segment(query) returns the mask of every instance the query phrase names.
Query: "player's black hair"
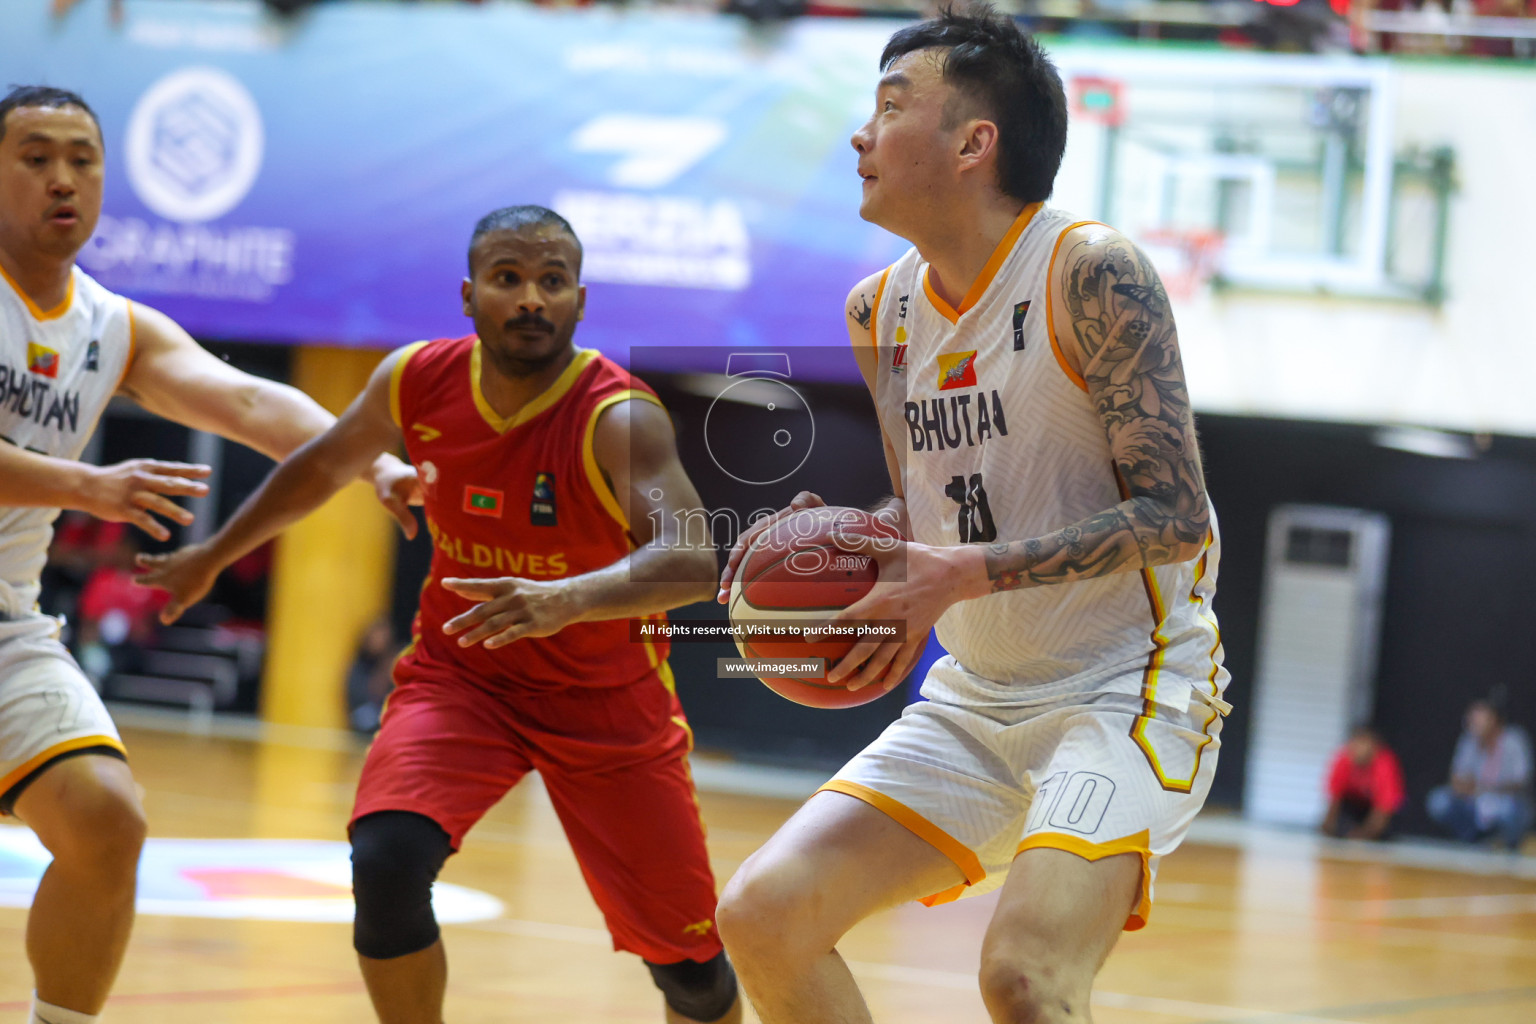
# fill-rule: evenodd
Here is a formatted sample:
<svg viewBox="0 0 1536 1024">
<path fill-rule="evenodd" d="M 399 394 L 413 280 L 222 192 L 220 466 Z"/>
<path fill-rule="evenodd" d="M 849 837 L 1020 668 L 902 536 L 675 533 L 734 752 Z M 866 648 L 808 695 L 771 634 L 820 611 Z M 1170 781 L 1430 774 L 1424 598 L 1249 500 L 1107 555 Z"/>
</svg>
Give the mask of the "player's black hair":
<svg viewBox="0 0 1536 1024">
<path fill-rule="evenodd" d="M 96 125 L 99 135 L 101 130 L 97 115 L 81 96 L 71 91 L 47 86 L 30 85 L 26 86 L 13 86 L 0 102 L 0 139 L 4 138 L 6 118 L 11 110 L 28 107 L 57 108 L 69 106 L 77 107 L 87 113 Z"/>
<path fill-rule="evenodd" d="M 474 248 L 484 235 L 503 230 L 519 230 L 531 227 L 550 227 L 567 234 L 577 246 L 578 264 L 576 270 L 578 277 L 583 250 L 581 243 L 573 228 L 566 219 L 554 211 L 538 205 L 519 205 L 500 208 L 485 215 L 475 225 L 469 244 L 470 275 L 474 274 L 472 261 Z"/>
<path fill-rule="evenodd" d="M 1050 196 L 1063 155 L 1067 133 L 1067 104 L 1060 76 L 1044 50 L 1010 18 L 997 13 L 988 3 L 973 5 L 963 14 L 946 7 L 938 16 L 895 32 L 888 42 L 879 61 L 882 72 L 906 53 L 933 48 L 947 49 L 942 65 L 943 79 L 959 93 L 961 100 L 946 110 L 944 128 L 952 128 L 967 116 L 980 116 L 995 123 L 999 130 L 997 166 L 1001 191 L 1026 203 L 1043 201 Z"/>
</svg>

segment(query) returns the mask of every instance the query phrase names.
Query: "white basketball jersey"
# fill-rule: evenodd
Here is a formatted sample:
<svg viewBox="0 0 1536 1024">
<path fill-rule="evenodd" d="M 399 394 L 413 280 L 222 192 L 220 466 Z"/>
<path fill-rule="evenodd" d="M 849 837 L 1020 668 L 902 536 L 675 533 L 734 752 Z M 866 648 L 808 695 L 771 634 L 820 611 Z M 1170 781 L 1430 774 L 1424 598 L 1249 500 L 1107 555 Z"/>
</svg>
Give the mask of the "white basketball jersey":
<svg viewBox="0 0 1536 1024">
<path fill-rule="evenodd" d="M 132 320 L 128 300 L 107 290 L 75 267 L 65 301 L 51 311 L 42 311 L 0 270 L 0 442 L 52 457 L 78 459 L 101 415 L 122 380 L 132 355 Z M 23 614 L 37 601 L 39 576 L 46 560 L 57 508 L 0 507 L 0 616 Z"/>
<path fill-rule="evenodd" d="M 1059 241 L 1074 219 L 1056 210 L 1031 205 L 1019 216 L 958 311 L 929 286 L 926 262 L 912 249 L 883 274 L 874 309 L 876 403 L 884 431 L 898 452 L 914 541 L 930 545 L 1017 541 L 1044 536 L 1123 501 L 1104 427 L 1090 404 L 1084 384 L 1057 353 L 1049 329 L 1048 277 Z M 1214 697 L 1224 684 L 1219 637 L 1210 606 L 1215 588 L 1220 545 L 1213 515 L 1211 532 L 1200 559 L 1086 581 L 1003 592 L 951 606 L 936 625 L 940 641 L 967 672 L 997 685 L 977 699 L 1024 704 L 1066 690 L 1129 692 L 1175 707 L 1187 706 L 1192 684 Z"/>
</svg>

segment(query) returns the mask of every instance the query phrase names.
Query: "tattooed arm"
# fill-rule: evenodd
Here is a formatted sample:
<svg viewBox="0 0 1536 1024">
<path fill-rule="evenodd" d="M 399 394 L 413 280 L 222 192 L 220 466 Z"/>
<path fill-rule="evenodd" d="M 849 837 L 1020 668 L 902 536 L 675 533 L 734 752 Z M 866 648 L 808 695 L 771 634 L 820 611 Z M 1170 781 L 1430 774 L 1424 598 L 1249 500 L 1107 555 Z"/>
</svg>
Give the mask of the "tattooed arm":
<svg viewBox="0 0 1536 1024">
<path fill-rule="evenodd" d="M 1078 581 L 1198 558 L 1210 524 L 1210 513 L 1172 313 L 1164 287 L 1148 258 L 1122 235 L 1099 225 L 1070 231 L 1062 244 L 1050 286 L 1056 345 L 1079 378 L 1105 430 L 1123 501 L 1044 537 L 989 545 L 984 560 L 991 592 Z"/>
</svg>

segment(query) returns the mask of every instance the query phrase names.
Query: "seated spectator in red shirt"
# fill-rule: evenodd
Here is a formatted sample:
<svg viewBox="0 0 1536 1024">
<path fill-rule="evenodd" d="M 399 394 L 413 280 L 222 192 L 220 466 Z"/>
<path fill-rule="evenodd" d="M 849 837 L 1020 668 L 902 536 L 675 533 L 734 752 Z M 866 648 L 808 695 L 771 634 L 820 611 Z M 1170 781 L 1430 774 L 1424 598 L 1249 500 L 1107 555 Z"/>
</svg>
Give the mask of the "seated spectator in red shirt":
<svg viewBox="0 0 1536 1024">
<path fill-rule="evenodd" d="M 1374 729 L 1368 726 L 1359 726 L 1353 730 L 1348 741 L 1335 757 L 1330 770 L 1327 785 L 1330 804 L 1321 828 L 1325 834 L 1337 837 L 1376 840 L 1386 837 L 1393 817 L 1405 800 L 1405 787 L 1399 762 Z"/>
<path fill-rule="evenodd" d="M 81 593 L 76 610 L 79 619 L 74 653 L 87 676 L 100 688 L 108 676 L 114 673 L 139 671 L 145 647 L 152 645 L 159 631 L 158 614 L 168 599 L 167 593 L 138 585 L 133 567 L 138 548 L 130 534 L 123 530 L 115 534 L 101 563 L 89 576 Z"/>
</svg>

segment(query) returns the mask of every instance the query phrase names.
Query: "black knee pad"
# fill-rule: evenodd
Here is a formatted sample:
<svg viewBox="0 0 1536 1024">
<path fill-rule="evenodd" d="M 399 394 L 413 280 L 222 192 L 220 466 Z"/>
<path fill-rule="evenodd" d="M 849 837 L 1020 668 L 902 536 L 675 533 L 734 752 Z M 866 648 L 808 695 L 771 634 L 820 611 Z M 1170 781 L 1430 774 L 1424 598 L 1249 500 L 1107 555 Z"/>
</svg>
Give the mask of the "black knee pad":
<svg viewBox="0 0 1536 1024">
<path fill-rule="evenodd" d="M 360 955 L 373 959 L 393 959 L 426 949 L 438 940 L 439 930 L 431 906 L 431 889 L 440 869 L 453 850 L 447 833 L 435 822 L 421 814 L 393 811 L 370 814 L 355 822 L 351 834 L 355 910 L 354 947 Z"/>
<path fill-rule="evenodd" d="M 707 962 L 689 960 L 668 964 L 646 963 L 656 985 L 661 990 L 668 1006 L 678 1014 L 693 1021 L 712 1022 L 722 1019 L 736 1002 L 738 989 L 736 975 L 723 950 Z"/>
</svg>

